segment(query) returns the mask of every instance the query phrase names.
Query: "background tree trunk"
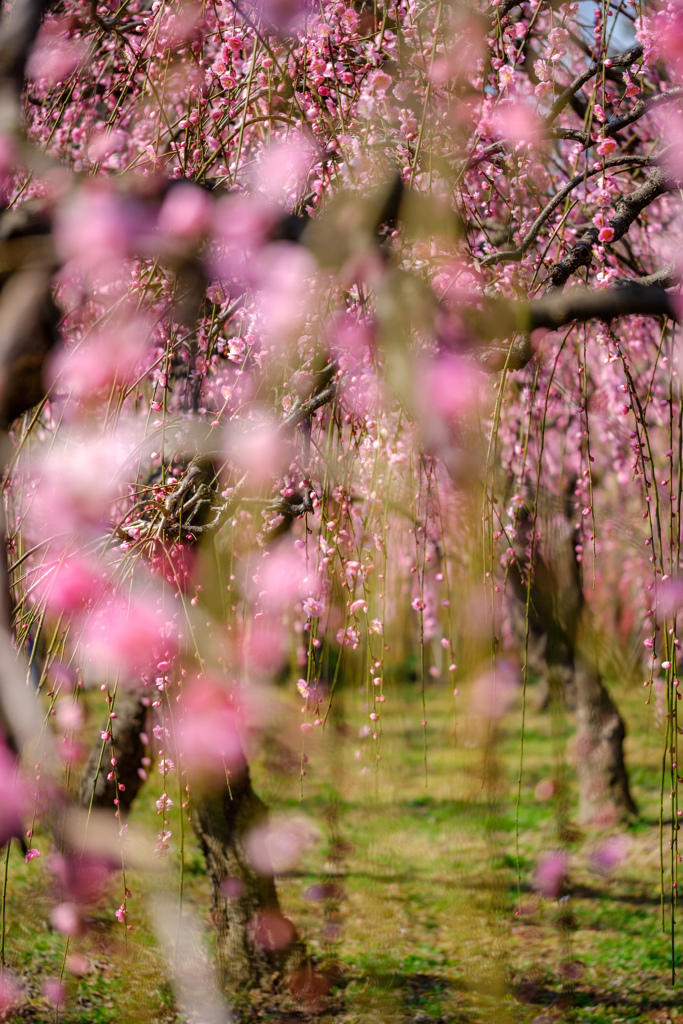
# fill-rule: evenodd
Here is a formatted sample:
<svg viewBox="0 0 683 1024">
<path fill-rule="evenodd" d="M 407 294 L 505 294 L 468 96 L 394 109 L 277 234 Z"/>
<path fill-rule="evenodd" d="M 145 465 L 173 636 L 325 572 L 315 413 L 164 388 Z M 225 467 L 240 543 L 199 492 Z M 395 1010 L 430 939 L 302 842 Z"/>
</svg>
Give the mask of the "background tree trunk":
<svg viewBox="0 0 683 1024">
<path fill-rule="evenodd" d="M 637 807 L 631 795 L 624 755 L 625 724 L 601 677 L 597 647 L 591 628 L 575 550 L 575 533 L 564 509 L 562 515 L 546 516 L 538 526 L 534 545 L 530 599 L 530 641 L 537 652 L 539 648 L 539 635 L 545 635 L 545 658 L 548 679 L 556 690 L 563 689 L 565 705 L 576 712 L 577 730 L 574 750 L 579 791 L 578 819 L 582 824 L 622 822 L 637 814 Z M 510 577 L 518 600 L 526 605 L 532 526 L 530 515 L 518 529 L 517 563 L 512 566 Z"/>
</svg>

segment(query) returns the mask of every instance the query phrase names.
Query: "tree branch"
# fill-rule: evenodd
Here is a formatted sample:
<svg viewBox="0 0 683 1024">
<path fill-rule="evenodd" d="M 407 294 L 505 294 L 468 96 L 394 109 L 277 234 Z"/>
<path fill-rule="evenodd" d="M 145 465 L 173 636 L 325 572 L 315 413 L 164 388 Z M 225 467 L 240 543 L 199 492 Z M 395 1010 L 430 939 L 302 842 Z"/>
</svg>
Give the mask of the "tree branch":
<svg viewBox="0 0 683 1024">
<path fill-rule="evenodd" d="M 604 129 L 604 136 L 613 136 L 624 128 L 638 120 L 652 109 L 667 103 L 683 98 L 683 89 L 677 88 L 638 100 L 629 111 L 621 115 L 610 118 Z"/>
<path fill-rule="evenodd" d="M 490 254 L 481 260 L 482 266 L 492 266 L 503 261 L 516 262 L 522 259 L 528 249 L 536 239 L 542 226 L 548 218 L 570 193 L 589 178 L 603 173 L 603 165 L 577 175 L 564 185 L 546 205 L 531 226 L 517 249 Z M 604 160 L 604 169 L 626 165 L 648 167 L 654 165 L 656 157 L 638 157 L 621 155 Z"/>
<path fill-rule="evenodd" d="M 543 119 L 544 126 L 548 128 L 582 86 L 599 72 L 604 67 L 604 59 L 593 62 L 567 86 L 556 100 L 548 115 Z M 643 51 L 642 46 L 638 45 L 625 52 L 610 58 L 612 67 L 628 67 L 642 57 Z"/>
<path fill-rule="evenodd" d="M 659 196 L 677 187 L 676 183 L 660 168 L 656 168 L 648 176 L 643 184 L 633 192 L 620 198 L 616 204 L 616 214 L 608 223 L 614 232 L 613 243 L 623 237 L 642 211 Z M 571 247 L 562 259 L 551 268 L 546 286 L 546 294 L 562 289 L 570 276 L 583 266 L 590 266 L 593 247 L 598 241 L 599 229 L 593 226 L 586 230 L 577 243 Z"/>
<path fill-rule="evenodd" d="M 616 288 L 595 291 L 577 287 L 566 293 L 558 292 L 529 303 L 499 300 L 488 303 L 483 312 L 473 323 L 479 337 L 488 340 L 506 335 L 513 336 L 512 341 L 484 346 L 471 352 L 471 358 L 484 372 L 493 373 L 506 368 L 512 371 L 522 369 L 534 357 L 535 349 L 530 338 L 531 332 L 540 328 L 555 330 L 572 323 L 598 319 L 606 322 L 626 316 L 663 316 L 678 322 L 681 318 L 675 297 L 667 293 L 661 286 L 625 283 Z"/>
</svg>

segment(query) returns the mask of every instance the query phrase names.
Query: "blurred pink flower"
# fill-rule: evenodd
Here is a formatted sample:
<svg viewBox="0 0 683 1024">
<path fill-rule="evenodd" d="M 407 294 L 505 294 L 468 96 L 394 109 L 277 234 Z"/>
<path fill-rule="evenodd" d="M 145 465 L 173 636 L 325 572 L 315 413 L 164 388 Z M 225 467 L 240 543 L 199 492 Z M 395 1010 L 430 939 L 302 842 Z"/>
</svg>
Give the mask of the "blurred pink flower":
<svg viewBox="0 0 683 1024">
<path fill-rule="evenodd" d="M 471 693 L 471 704 L 473 712 L 485 718 L 493 719 L 501 717 L 511 709 L 520 682 L 518 673 L 512 666 L 501 661 L 496 670 L 495 674 L 489 671 L 482 673 L 473 683 Z"/>
<path fill-rule="evenodd" d="M 539 139 L 541 124 L 532 106 L 523 103 L 515 102 L 503 102 L 498 107 L 498 126 L 501 136 L 513 143 L 519 142 L 532 143 Z"/>
<path fill-rule="evenodd" d="M 256 577 L 252 579 L 250 589 L 254 597 L 258 597 L 261 607 L 267 611 L 279 611 L 300 599 L 308 592 L 309 577 L 304 553 L 289 541 L 283 541 L 263 558 Z"/>
<path fill-rule="evenodd" d="M 591 863 L 594 869 L 603 875 L 609 875 L 620 865 L 627 856 L 628 848 L 628 838 L 623 835 L 616 835 L 608 839 L 591 854 Z"/>
<path fill-rule="evenodd" d="M 82 642 L 87 648 L 96 673 L 120 674 L 120 682 L 124 685 L 159 661 L 161 655 L 176 649 L 173 640 L 161 634 L 165 633 L 163 609 L 147 599 L 133 595 L 125 605 L 120 598 L 113 598 L 101 604 L 96 613 L 87 619 L 82 634 Z"/>
<path fill-rule="evenodd" d="M 71 852 L 67 854 L 52 854 L 49 858 L 49 866 L 59 883 L 65 900 L 62 906 L 69 908 L 74 905 L 95 903 L 104 893 L 112 870 L 117 862 L 92 854 Z"/>
<path fill-rule="evenodd" d="M 63 560 L 50 566 L 40 565 L 35 572 L 38 579 L 34 592 L 38 600 L 44 601 L 47 606 L 57 612 L 68 613 L 93 601 L 103 593 L 104 581 L 93 562 L 79 554 L 67 555 Z"/>
<path fill-rule="evenodd" d="M 287 461 L 287 450 L 282 435 L 272 421 L 264 420 L 260 423 L 246 424 L 244 430 L 239 430 L 232 426 L 227 429 L 224 436 L 223 448 L 229 459 L 243 470 L 249 471 L 251 485 L 258 490 L 271 483 L 274 477 L 279 476 Z"/>
<path fill-rule="evenodd" d="M 159 231 L 173 238 L 191 239 L 200 237 L 211 222 L 212 200 L 207 191 L 187 181 L 171 187 L 163 202 L 159 213 L 158 222 Z"/>
<path fill-rule="evenodd" d="M 668 615 L 674 612 L 683 606 L 683 578 L 674 578 L 661 583 L 658 589 L 657 595 L 659 612 L 664 615 Z M 645 640 L 646 646 L 654 647 L 654 643 L 648 644 Z"/>
<path fill-rule="evenodd" d="M 182 720 L 178 728 L 178 746 L 184 765 L 192 774 L 208 780 L 225 781 L 226 771 L 237 772 L 243 767 L 244 761 L 241 738 L 242 727 L 238 713 L 225 686 L 214 680 L 202 679 L 185 686 L 182 699 Z"/>
<path fill-rule="evenodd" d="M 482 379 L 481 374 L 462 358 L 451 354 L 445 354 L 423 363 L 418 371 L 416 386 L 416 400 L 423 416 L 438 416 L 446 418 L 470 415 L 476 411 Z"/>
<path fill-rule="evenodd" d="M 269 952 L 287 948 L 296 939 L 296 931 L 292 922 L 276 909 L 269 909 L 257 913 L 250 923 L 250 929 L 252 936 L 252 940 L 256 946 Z"/>
<path fill-rule="evenodd" d="M 299 861 L 301 857 L 320 840 L 320 832 L 312 820 L 301 814 L 286 815 L 272 815 L 270 820 L 251 830 L 246 841 L 246 847 L 249 858 L 256 871 L 263 875 L 280 874 L 292 869 Z"/>
<path fill-rule="evenodd" d="M 546 897 L 556 897 L 560 891 L 567 872 L 568 860 L 567 856 L 564 852 L 558 851 L 543 856 L 539 861 L 534 877 L 534 888 Z"/>
<path fill-rule="evenodd" d="M 44 22 L 39 31 L 28 60 L 27 73 L 33 80 L 46 79 L 51 86 L 63 80 L 76 69 L 86 56 L 87 46 L 85 39 L 72 35 L 73 23 L 69 18 L 53 18 Z"/>
<path fill-rule="evenodd" d="M 84 715 L 82 706 L 71 699 L 66 698 L 58 701 L 55 707 L 56 717 L 58 723 L 65 730 L 78 728 L 82 723 Z"/>
<path fill-rule="evenodd" d="M 304 0 L 254 0 L 254 6 L 258 11 L 261 18 L 264 23 L 282 32 L 288 32 L 293 31 L 299 21 L 305 6 Z"/>
<path fill-rule="evenodd" d="M 257 180 L 260 189 L 267 199 L 289 206 L 293 204 L 287 200 L 296 198 L 311 168 L 318 156 L 318 151 L 314 140 L 303 133 L 294 131 L 285 139 L 277 140 L 266 149 L 260 159 L 257 170 Z"/>
<path fill-rule="evenodd" d="M 112 325 L 92 333 L 77 346 L 58 349 L 51 362 L 49 376 L 52 383 L 57 383 L 61 389 L 68 389 L 74 396 L 91 404 L 101 400 L 100 392 L 116 383 L 120 385 L 133 382 L 145 370 L 144 361 L 150 350 L 149 342 L 153 325 L 140 316 L 130 319 L 118 317 Z"/>
<path fill-rule="evenodd" d="M 260 317 L 266 331 L 274 341 L 279 341 L 296 328 L 304 314 L 310 292 L 309 282 L 313 279 L 316 269 L 316 264 L 312 254 L 301 246 L 288 242 L 275 242 L 266 246 L 261 252 L 258 264 L 259 286 L 257 301 Z"/>
<path fill-rule="evenodd" d="M 78 909 L 73 902 L 58 904 L 52 911 L 50 917 L 50 922 L 55 929 L 65 935 L 74 936 L 79 933 L 81 926 L 81 919 Z"/>
<path fill-rule="evenodd" d="M 66 987 L 60 982 L 58 978 L 52 978 L 46 980 L 43 984 L 42 989 L 43 993 L 53 1005 L 60 1006 L 64 1003 L 66 996 Z"/>
<path fill-rule="evenodd" d="M 269 202 L 257 196 L 248 198 L 240 195 L 230 195 L 216 202 L 212 214 L 212 235 L 218 251 L 213 257 L 212 272 L 219 277 L 245 276 L 248 281 L 254 280 L 253 254 L 265 244 L 269 233 L 281 215 L 281 210 Z"/>
<path fill-rule="evenodd" d="M 5 969 L 0 974 L 0 1019 L 4 1020 L 8 1019 L 5 1015 L 16 1009 L 22 1001 L 23 998 L 22 989 L 17 979 L 11 974 L 9 970 Z"/>
<path fill-rule="evenodd" d="M 74 260 L 85 270 L 100 271 L 116 267 L 131 254 L 136 228 L 140 226 L 134 219 L 133 210 L 121 197 L 117 196 L 109 184 L 99 179 L 97 183 L 86 183 L 76 193 L 69 196 L 57 209 L 54 236 L 59 257 L 65 261 Z"/>
</svg>

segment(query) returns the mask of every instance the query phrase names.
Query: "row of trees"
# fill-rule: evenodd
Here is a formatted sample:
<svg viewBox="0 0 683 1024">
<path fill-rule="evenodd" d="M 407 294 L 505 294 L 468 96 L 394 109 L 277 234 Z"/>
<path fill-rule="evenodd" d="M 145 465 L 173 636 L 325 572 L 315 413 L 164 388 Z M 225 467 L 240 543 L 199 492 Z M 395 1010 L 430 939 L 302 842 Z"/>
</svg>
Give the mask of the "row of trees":
<svg viewBox="0 0 683 1024">
<path fill-rule="evenodd" d="M 164 776 L 156 854 L 161 857 L 192 826 L 207 856 L 221 984 L 231 988 L 307 972 L 305 944 L 280 911 L 272 870 L 252 852 L 267 812 L 251 785 L 245 753 L 259 739 L 272 685 L 282 681 L 302 708 L 303 778 L 307 734 L 322 730 L 348 667 L 366 686 L 372 758 L 380 753 L 386 674 L 415 650 L 426 708 L 431 686 L 446 685 L 464 702 L 469 679 L 488 679 L 485 712 L 494 716 L 502 658 L 516 657 L 524 697 L 533 670 L 546 676 L 551 699 L 576 710 L 579 819 L 603 827 L 636 814 L 623 757 L 624 724 L 603 680 L 645 672 L 644 700 L 661 710 L 670 852 L 664 883 L 675 894 L 678 867 L 677 668 L 683 422 L 678 363 L 682 10 L 675 4 L 500 2 L 483 9 L 444 2 L 325 0 L 316 8 L 286 0 L 217 4 L 16 0 L 0 24 L 0 160 L 4 207 L 0 220 L 0 386 L 6 547 L 0 665 L 2 723 L 0 841 L 31 839 L 38 824 L 65 853 L 70 880 L 53 919 L 66 934 L 81 927 L 88 896 L 77 881 L 94 857 L 75 807 L 100 808 L 114 830 L 105 863 L 126 861 L 126 815 L 152 769 Z M 89 755 L 81 721 L 90 690 L 102 726 Z"/>
</svg>

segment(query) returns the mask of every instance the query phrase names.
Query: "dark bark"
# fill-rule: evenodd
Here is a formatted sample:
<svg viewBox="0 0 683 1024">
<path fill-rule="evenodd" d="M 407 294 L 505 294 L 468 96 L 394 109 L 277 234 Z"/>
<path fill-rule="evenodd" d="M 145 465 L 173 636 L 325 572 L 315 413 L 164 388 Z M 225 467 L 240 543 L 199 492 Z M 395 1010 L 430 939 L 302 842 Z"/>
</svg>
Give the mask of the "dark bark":
<svg viewBox="0 0 683 1024">
<path fill-rule="evenodd" d="M 616 213 L 608 223 L 614 232 L 613 243 L 623 237 L 642 211 L 657 198 L 677 186 L 662 168 L 656 168 L 647 177 L 641 186 L 629 194 L 621 197 L 615 205 Z M 546 287 L 546 294 L 550 294 L 563 288 L 569 277 L 582 267 L 587 267 L 591 265 L 593 246 L 598 243 L 599 228 L 592 226 L 586 230 L 577 243 L 570 248 L 562 259 L 550 269 Z"/>
<path fill-rule="evenodd" d="M 267 823 L 267 809 L 252 788 L 249 770 L 245 760 L 241 770 L 232 776 L 229 788 L 205 792 L 197 797 L 193 814 L 193 825 L 204 852 L 212 889 L 212 914 L 216 937 L 216 955 L 220 984 L 228 991 L 257 987 L 276 988 L 290 975 L 302 967 L 305 956 L 304 948 L 292 923 L 281 912 L 273 875 L 259 874 L 251 863 L 246 845 L 249 832 Z"/>
<path fill-rule="evenodd" d="M 80 799 L 84 806 L 106 807 L 111 807 L 118 795 L 120 811 L 127 813 L 144 782 L 138 771 L 145 749 L 140 735 L 144 730 L 147 708 L 142 702 L 141 696 L 133 691 L 122 691 L 117 696 L 115 705 L 117 717 L 111 723 L 112 741 L 100 741 L 93 746 L 81 780 Z M 116 778 L 109 781 L 107 777 L 111 770 L 112 751 L 117 759 Z M 117 790 L 116 783 L 126 788 Z"/>
<path fill-rule="evenodd" d="M 575 671 L 577 728 L 576 745 L 576 767 L 579 786 L 579 822 L 585 824 L 600 822 L 603 814 L 607 812 L 606 824 L 610 822 L 612 809 L 618 820 L 624 821 L 637 814 L 637 807 L 631 795 L 625 762 L 623 746 L 626 733 L 624 722 L 603 683 L 594 658 L 582 654 L 578 660 Z"/>
</svg>

